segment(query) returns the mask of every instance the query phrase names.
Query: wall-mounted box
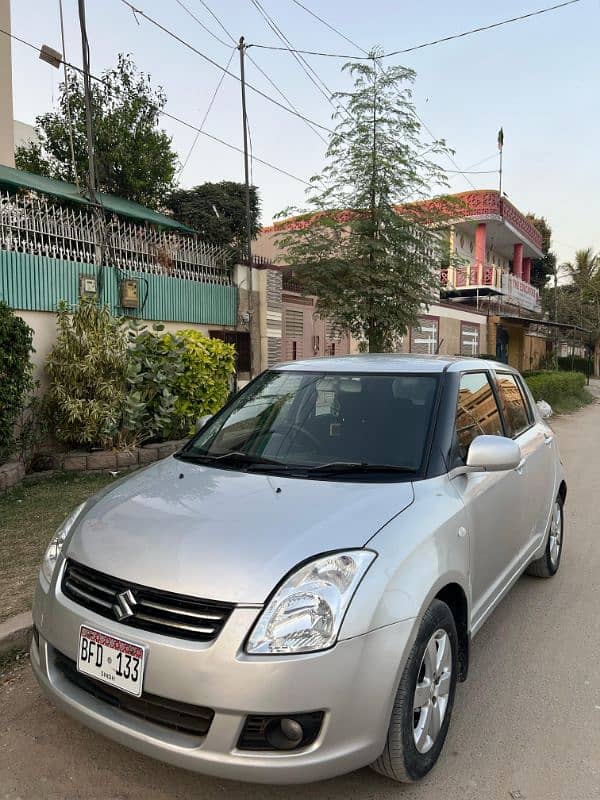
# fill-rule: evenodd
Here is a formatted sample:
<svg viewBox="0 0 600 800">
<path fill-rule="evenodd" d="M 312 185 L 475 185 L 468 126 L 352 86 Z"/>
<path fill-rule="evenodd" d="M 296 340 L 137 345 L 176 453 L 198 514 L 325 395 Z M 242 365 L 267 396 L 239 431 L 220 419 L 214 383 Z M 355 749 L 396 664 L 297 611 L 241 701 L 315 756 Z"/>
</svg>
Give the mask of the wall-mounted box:
<svg viewBox="0 0 600 800">
<path fill-rule="evenodd" d="M 135 279 L 125 279 L 120 282 L 120 305 L 124 308 L 139 308 L 139 281 Z"/>
<path fill-rule="evenodd" d="M 80 274 L 79 277 L 79 298 L 91 298 L 97 296 L 97 282 L 96 277 L 92 275 Z"/>
</svg>

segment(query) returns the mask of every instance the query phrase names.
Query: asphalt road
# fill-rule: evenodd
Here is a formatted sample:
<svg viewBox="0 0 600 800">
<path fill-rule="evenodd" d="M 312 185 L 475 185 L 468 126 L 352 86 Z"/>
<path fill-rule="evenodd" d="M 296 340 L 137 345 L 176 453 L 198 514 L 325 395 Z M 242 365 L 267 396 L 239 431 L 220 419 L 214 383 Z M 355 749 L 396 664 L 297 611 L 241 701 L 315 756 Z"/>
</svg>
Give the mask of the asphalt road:
<svg viewBox="0 0 600 800">
<path fill-rule="evenodd" d="M 554 579 L 546 581 L 523 577 L 473 642 L 471 674 L 466 684 L 459 685 L 453 719 L 444 754 L 431 775 L 418 785 L 401 786 L 364 769 L 343 777 L 308 786 L 286 787 L 253 786 L 186 773 L 138 755 L 95 734 L 57 712 L 42 698 L 27 665 L 0 688 L 0 800 L 43 798 L 50 800 L 162 800 L 167 798 L 275 800 L 369 798 L 403 800 L 507 800 L 589 800 L 600 797 L 600 529 L 598 523 L 598 501 L 600 497 L 600 407 L 599 403 L 554 422 L 569 480 L 565 550 L 560 571 Z"/>
</svg>

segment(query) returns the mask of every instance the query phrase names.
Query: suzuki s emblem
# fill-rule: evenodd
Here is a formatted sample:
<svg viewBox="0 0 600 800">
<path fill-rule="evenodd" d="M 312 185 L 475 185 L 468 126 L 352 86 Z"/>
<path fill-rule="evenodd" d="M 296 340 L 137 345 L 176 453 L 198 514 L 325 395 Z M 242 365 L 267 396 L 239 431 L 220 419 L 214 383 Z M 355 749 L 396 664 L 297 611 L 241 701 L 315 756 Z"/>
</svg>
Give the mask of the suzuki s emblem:
<svg viewBox="0 0 600 800">
<path fill-rule="evenodd" d="M 137 601 L 131 590 L 128 590 L 117 595 L 115 604 L 113 604 L 112 609 L 118 621 L 121 621 L 134 615 L 134 611 Z"/>
</svg>

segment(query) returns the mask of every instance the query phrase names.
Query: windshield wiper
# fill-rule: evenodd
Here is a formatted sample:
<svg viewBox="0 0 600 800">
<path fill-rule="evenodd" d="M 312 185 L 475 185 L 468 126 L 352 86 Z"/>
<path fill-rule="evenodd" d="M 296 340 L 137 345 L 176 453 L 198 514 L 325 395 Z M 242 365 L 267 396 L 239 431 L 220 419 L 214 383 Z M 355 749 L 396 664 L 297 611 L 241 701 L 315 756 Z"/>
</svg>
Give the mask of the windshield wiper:
<svg viewBox="0 0 600 800">
<path fill-rule="evenodd" d="M 376 473 L 390 473 L 394 472 L 403 473 L 414 473 L 416 468 L 405 465 L 382 464 L 363 462 L 331 462 L 306 469 L 311 474 L 344 474 L 353 473 L 357 474 Z"/>
<path fill-rule="evenodd" d="M 216 463 L 229 464 L 233 464 L 243 466 L 266 465 L 281 468 L 286 466 L 275 460 L 266 458 L 261 456 L 237 451 L 233 451 L 215 455 L 208 453 L 203 453 L 195 454 L 191 452 L 188 453 L 184 452 L 177 455 L 179 459 L 193 463 L 208 464 Z"/>
</svg>

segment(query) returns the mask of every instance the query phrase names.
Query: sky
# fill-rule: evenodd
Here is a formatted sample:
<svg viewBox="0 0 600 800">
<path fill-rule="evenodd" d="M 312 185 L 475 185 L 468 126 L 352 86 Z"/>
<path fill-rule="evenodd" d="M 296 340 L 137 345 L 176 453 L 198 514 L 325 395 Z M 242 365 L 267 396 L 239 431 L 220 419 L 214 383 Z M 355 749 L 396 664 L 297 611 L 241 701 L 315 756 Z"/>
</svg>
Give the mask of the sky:
<svg viewBox="0 0 600 800">
<path fill-rule="evenodd" d="M 582 0 L 575 4 L 543 15 L 390 59 L 417 71 L 414 98 L 418 114 L 435 136 L 446 140 L 460 169 L 493 170 L 497 168 L 497 131 L 502 125 L 505 135 L 503 189 L 519 210 L 546 217 L 554 232 L 553 246 L 561 261 L 572 260 L 575 250 L 590 246 L 600 250 L 600 90 L 600 0 Z M 166 111 L 199 126 L 222 72 L 128 9 L 121 0 L 86 0 L 92 73 L 114 66 L 118 52 L 129 52 L 139 68 L 151 74 L 153 83 L 163 87 L 168 97 Z M 552 0 L 505 0 L 501 3 L 468 0 L 379 0 L 301 0 L 304 4 L 364 49 L 398 50 L 554 4 Z M 325 145 L 307 125 L 250 90 L 247 98 L 253 153 L 305 181 L 323 166 Z M 134 4 L 218 63 L 238 73 L 240 57 L 201 0 L 135 0 Z M 35 52 L 13 40 L 14 118 L 29 123 L 53 106 L 62 74 L 36 58 Z M 304 115 L 330 128 L 332 107 L 289 54 L 252 47 L 247 52 Z M 292 0 L 260 0 L 263 7 L 296 48 L 357 55 L 361 52 L 307 13 Z M 208 181 L 243 180 L 243 160 L 240 154 L 201 135 L 179 180 L 184 188 Z M 12 0 L 12 32 L 36 45 L 47 44 L 61 51 L 58 0 Z M 236 40 L 243 34 L 248 44 L 281 45 L 251 0 L 204 0 Z M 305 185 L 254 161 L 252 173 L 262 199 L 262 224 L 269 224 L 273 215 L 288 206 L 303 205 Z M 226 75 L 203 130 L 239 147 L 242 143 L 239 81 Z M 76 0 L 63 0 L 67 60 L 82 64 Z M 349 88 L 348 77 L 340 71 L 344 60 L 306 57 L 329 90 Z M 162 126 L 172 136 L 173 146 L 183 163 L 195 137 L 195 131 L 163 117 Z M 478 188 L 497 188 L 498 174 L 448 175 L 452 192 Z M 276 98 L 275 90 L 248 60 L 246 81 Z M 224 42 L 220 43 L 186 13 L 180 2 Z M 449 171 L 457 167 L 444 160 Z"/>
</svg>

